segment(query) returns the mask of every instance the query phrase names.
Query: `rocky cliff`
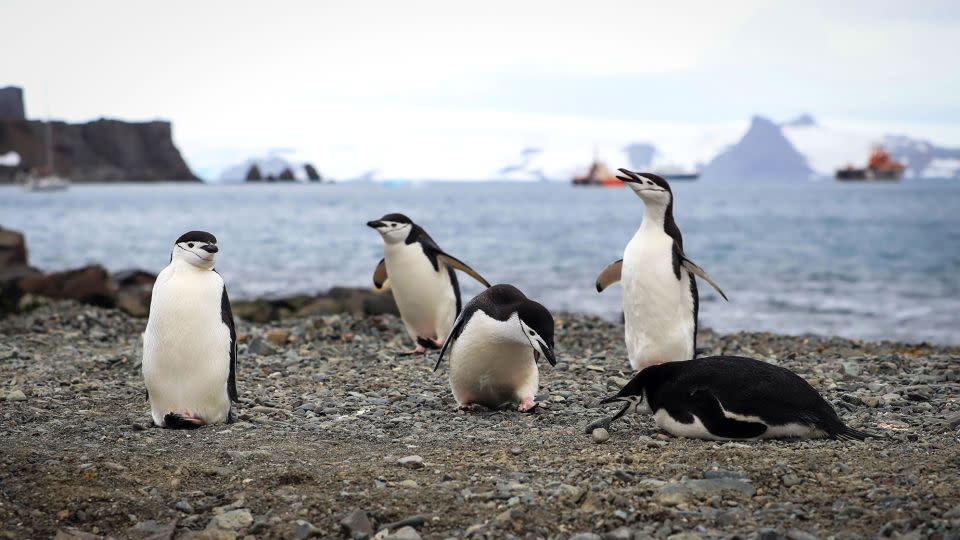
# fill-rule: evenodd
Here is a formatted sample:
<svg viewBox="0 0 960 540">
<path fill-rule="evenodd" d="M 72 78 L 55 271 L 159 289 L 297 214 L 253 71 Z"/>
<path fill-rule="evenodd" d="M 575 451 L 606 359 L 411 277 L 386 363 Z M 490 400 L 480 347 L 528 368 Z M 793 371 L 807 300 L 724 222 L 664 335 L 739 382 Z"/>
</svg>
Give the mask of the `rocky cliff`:
<svg viewBox="0 0 960 540">
<path fill-rule="evenodd" d="M 0 119 L 11 119 L 20 120 L 25 119 L 25 111 L 23 101 L 23 93 L 21 88 L 12 86 L 8 87 L 0 88 Z"/>
<path fill-rule="evenodd" d="M 198 181 L 173 143 L 171 123 L 165 121 L 135 122 L 101 119 L 89 123 L 73 124 L 62 122 L 50 122 L 54 168 L 57 173 L 68 177 L 75 182 L 164 181 Z M 0 183 L 12 182 L 17 171 L 45 165 L 47 122 L 23 119 L 22 93 L 19 88 L 11 87 L 0 90 L 0 155 L 13 151 L 21 157 L 19 167 L 0 167 Z"/>
</svg>

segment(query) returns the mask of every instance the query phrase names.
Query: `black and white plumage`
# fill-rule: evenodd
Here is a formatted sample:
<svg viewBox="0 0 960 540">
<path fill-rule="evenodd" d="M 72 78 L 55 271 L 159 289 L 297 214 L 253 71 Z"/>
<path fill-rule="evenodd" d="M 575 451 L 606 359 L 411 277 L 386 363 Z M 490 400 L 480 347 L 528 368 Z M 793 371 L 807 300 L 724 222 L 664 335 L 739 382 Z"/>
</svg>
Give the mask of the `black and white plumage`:
<svg viewBox="0 0 960 540">
<path fill-rule="evenodd" d="M 625 404 L 615 416 L 587 427 L 607 426 L 632 408 L 640 412 L 652 413 L 659 428 L 679 437 L 721 440 L 776 438 L 806 438 L 863 439 L 874 435 L 846 426 L 828 402 L 805 380 L 788 369 L 750 358 L 731 356 L 715 356 L 649 366 L 641 371 L 615 395 L 601 400 L 601 404 L 619 402 Z"/>
<path fill-rule="evenodd" d="M 478 273 L 463 262 L 442 250 L 424 229 L 402 214 L 393 213 L 366 224 L 381 234 L 384 241 L 384 257 L 378 264 L 374 272 L 373 280 L 376 290 L 392 289 L 402 319 L 410 337 L 417 344 L 412 353 L 422 353 L 428 348 L 439 348 L 443 339 L 449 332 L 462 307 L 460 289 L 455 270 L 463 271 L 487 287 L 489 283 Z"/>
<path fill-rule="evenodd" d="M 160 272 L 153 287 L 149 317 L 144 336 L 142 369 L 154 423 L 159 426 L 173 428 L 190 428 L 227 421 L 231 419 L 231 402 L 237 401 L 236 375 L 237 355 L 236 331 L 230 303 L 224 281 L 214 269 L 218 249 L 216 237 L 206 231 L 191 231 L 178 238 L 173 247 L 170 264 Z"/>
<path fill-rule="evenodd" d="M 598 277 L 596 285 L 598 293 L 620 280 L 623 286 L 623 307 L 625 326 L 625 341 L 631 366 L 636 370 L 658 363 L 691 359 L 696 356 L 696 342 L 699 295 L 694 275 L 710 283 L 725 300 L 725 295 L 709 275 L 684 254 L 682 236 L 673 216 L 673 195 L 669 184 L 661 177 L 648 173 L 636 173 L 620 168 L 624 176 L 618 176 L 643 200 L 645 208 L 641 225 L 626 247 L 623 258 L 607 266 Z"/>
<path fill-rule="evenodd" d="M 499 408 L 508 404 L 526 412 L 536 406 L 534 399 L 539 385 L 538 359 L 542 354 L 552 366 L 556 364 L 553 348 L 554 342 L 554 319 L 543 305 L 527 298 L 519 289 L 511 285 L 501 284 L 490 287 L 470 301 L 457 319 L 438 356 L 436 370 L 449 350 L 450 366 L 449 380 L 454 397 L 461 408 L 469 408 L 477 405 L 488 408 Z"/>
</svg>

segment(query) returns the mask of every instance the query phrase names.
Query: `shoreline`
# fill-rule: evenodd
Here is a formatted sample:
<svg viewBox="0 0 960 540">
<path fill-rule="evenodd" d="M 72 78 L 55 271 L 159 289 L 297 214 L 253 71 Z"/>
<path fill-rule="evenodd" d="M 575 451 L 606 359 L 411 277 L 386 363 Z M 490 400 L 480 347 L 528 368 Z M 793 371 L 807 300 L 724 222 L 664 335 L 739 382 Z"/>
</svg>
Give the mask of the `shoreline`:
<svg viewBox="0 0 960 540">
<path fill-rule="evenodd" d="M 582 431 L 587 424 L 611 412 L 596 405 L 629 377 L 620 324 L 575 314 L 557 314 L 557 367 L 541 365 L 541 397 L 550 403 L 536 413 L 458 413 L 446 382 L 446 367 L 433 373 L 433 357 L 399 357 L 396 353 L 409 347 L 399 319 L 391 315 L 356 316 L 346 313 L 297 317 L 262 324 L 239 321 L 239 422 L 187 432 L 151 428 L 139 368 L 138 341 L 145 322 L 120 312 L 66 301 L 0 319 L 0 419 L 0 530 L 13 537 L 145 537 L 150 530 L 164 538 L 265 538 L 369 536 L 384 528 L 423 538 L 534 536 L 554 539 L 584 538 L 681 538 L 730 536 L 781 538 L 954 535 L 960 532 L 960 486 L 955 483 L 960 405 L 960 348 L 746 332 L 725 335 L 703 330 L 698 343 L 710 353 L 739 354 L 782 364 L 812 382 L 850 426 L 883 432 L 888 438 L 862 442 L 812 441 L 714 442 L 671 438 L 657 431 L 650 418 L 632 414 L 613 425 L 608 442 L 596 444 Z"/>
</svg>

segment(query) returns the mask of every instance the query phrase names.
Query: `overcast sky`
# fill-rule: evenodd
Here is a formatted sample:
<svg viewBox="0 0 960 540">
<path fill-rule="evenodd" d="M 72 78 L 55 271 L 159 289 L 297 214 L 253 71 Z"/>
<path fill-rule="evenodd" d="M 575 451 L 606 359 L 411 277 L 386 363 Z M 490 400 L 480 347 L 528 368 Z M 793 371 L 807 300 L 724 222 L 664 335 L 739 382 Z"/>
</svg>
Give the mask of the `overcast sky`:
<svg viewBox="0 0 960 540">
<path fill-rule="evenodd" d="M 161 118 L 173 120 L 176 142 L 200 175 L 214 176 L 225 166 L 281 147 L 343 177 L 380 167 L 395 175 L 445 176 L 455 161 L 476 173 L 494 167 L 525 146 L 552 145 L 570 150 L 697 133 L 706 139 L 742 129 L 754 113 L 782 120 L 810 111 L 821 123 L 873 133 L 900 132 L 960 146 L 960 2 L 838 1 L 790 2 L 559 2 L 503 1 L 251 2 L 171 1 L 151 3 L 123 1 L 61 2 L 2 0 L 1 9 L 0 85 L 13 84 L 26 88 L 28 115 L 80 121 L 103 116 L 134 120 Z"/>
</svg>

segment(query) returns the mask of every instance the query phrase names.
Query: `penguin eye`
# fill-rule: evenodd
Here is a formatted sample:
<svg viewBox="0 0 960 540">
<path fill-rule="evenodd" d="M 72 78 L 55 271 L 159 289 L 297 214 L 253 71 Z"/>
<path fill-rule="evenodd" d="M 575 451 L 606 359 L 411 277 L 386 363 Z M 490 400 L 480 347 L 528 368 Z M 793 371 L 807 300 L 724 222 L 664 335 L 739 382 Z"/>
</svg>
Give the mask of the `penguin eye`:
<svg viewBox="0 0 960 540">
<path fill-rule="evenodd" d="M 530 336 L 534 336 L 535 334 L 536 333 L 532 330 L 530 330 L 529 333 Z"/>
<path fill-rule="evenodd" d="M 194 243 L 188 243 L 188 247 L 191 248 L 193 248 L 194 247 Z"/>
</svg>

